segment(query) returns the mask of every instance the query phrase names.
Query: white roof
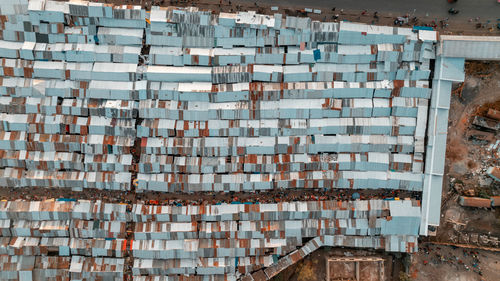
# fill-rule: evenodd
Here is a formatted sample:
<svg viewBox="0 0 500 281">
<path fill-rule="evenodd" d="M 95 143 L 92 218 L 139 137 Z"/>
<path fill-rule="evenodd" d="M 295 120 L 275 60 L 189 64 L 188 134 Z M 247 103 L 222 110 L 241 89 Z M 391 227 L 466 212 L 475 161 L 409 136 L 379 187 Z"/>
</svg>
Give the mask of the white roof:
<svg viewBox="0 0 500 281">
<path fill-rule="evenodd" d="M 274 16 L 272 16 L 256 14 L 254 13 L 256 12 L 239 12 L 236 17 L 236 23 L 241 24 L 261 25 L 265 25 L 269 27 L 274 27 L 275 23 L 275 19 Z"/>
<path fill-rule="evenodd" d="M 150 51 L 150 55 L 158 54 L 165 55 L 174 55 L 179 56 L 183 55 L 183 48 L 179 47 L 169 47 L 155 46 L 151 46 Z"/>
<path fill-rule="evenodd" d="M 393 27 L 389 26 L 383 26 L 369 25 L 361 23 L 355 23 L 342 21 L 341 23 L 340 21 L 340 31 L 350 31 L 361 32 L 365 32 L 368 34 L 385 34 L 392 35 L 393 33 Z M 411 29 L 407 28 L 408 29 L 411 31 Z"/>
<path fill-rule="evenodd" d="M 83 26 L 72 26 L 74 27 L 65 26 L 64 29 L 64 33 L 69 34 L 84 34 L 84 30 Z"/>
<path fill-rule="evenodd" d="M 95 63 L 94 64 L 93 71 L 96 72 L 129 72 L 135 73 L 137 70 L 137 64 L 127 63 L 115 63 L 101 62 L 97 62 Z"/>
<path fill-rule="evenodd" d="M 437 41 L 438 37 L 438 35 L 437 31 L 425 30 L 419 30 L 418 33 L 418 39 L 424 41 Z"/>
<path fill-rule="evenodd" d="M 178 88 L 176 89 L 180 92 L 211 92 L 212 90 L 212 83 L 210 82 L 193 82 L 191 83 L 178 83 Z"/>
<path fill-rule="evenodd" d="M 43 11 L 44 9 L 44 5 L 46 1 L 47 0 L 32 0 L 28 2 L 28 10 L 35 11 Z"/>
<path fill-rule="evenodd" d="M 390 103 L 389 99 L 378 98 L 374 98 L 373 101 L 373 107 L 386 107 L 388 108 Z"/>
<path fill-rule="evenodd" d="M 95 45 L 91 44 L 89 45 L 95 46 L 95 53 L 102 53 L 123 54 L 135 54 L 139 55 L 141 51 L 141 47 L 139 46 L 134 46 L 114 45 Z"/>
<path fill-rule="evenodd" d="M 440 41 L 482 41 L 495 42 L 499 42 L 500 40 L 500 36 L 467 36 L 449 35 L 440 35 Z"/>
<path fill-rule="evenodd" d="M 215 49 L 199 48 L 189 48 L 189 54 L 191 55 L 208 56 L 213 56 L 213 50 Z"/>
<path fill-rule="evenodd" d="M 254 65 L 253 68 L 254 72 L 272 73 L 273 72 L 283 72 L 283 66 L 279 65 Z"/>
<path fill-rule="evenodd" d="M 369 162 L 382 163 L 389 163 L 389 155 L 388 153 L 374 152 L 368 152 L 368 160 Z"/>
<path fill-rule="evenodd" d="M 338 45 L 338 54 L 351 55 L 371 54 L 371 46 L 369 45 Z"/>
<path fill-rule="evenodd" d="M 18 42 L 8 41 L 0 40 L 0 48 L 10 49 L 14 49 L 18 50 L 22 48 L 23 47 L 25 43 L 23 42 Z M 33 41 L 32 43 L 34 43 Z"/>
<path fill-rule="evenodd" d="M 152 9 L 150 15 L 150 21 L 153 22 L 166 22 L 167 20 L 167 11 L 162 9 Z"/>
<path fill-rule="evenodd" d="M 309 73 L 310 71 L 309 65 L 301 64 L 299 65 L 287 65 L 283 66 L 283 72 L 288 73 Z"/>
<path fill-rule="evenodd" d="M 413 117 L 397 117 L 395 121 L 397 122 L 397 125 L 408 126 L 416 126 L 417 119 Z"/>
<path fill-rule="evenodd" d="M 35 48 L 36 42 L 26 41 L 25 41 L 22 46 L 22 49 L 33 50 Z"/>
<path fill-rule="evenodd" d="M 90 71 L 88 72 L 92 71 L 93 63 L 81 63 L 69 62 L 67 63 L 66 64 L 66 69 L 69 70 Z"/>
<path fill-rule="evenodd" d="M 408 163 L 412 163 L 412 155 L 408 154 L 392 154 L 393 160 L 395 162 Z"/>
<path fill-rule="evenodd" d="M 354 72 L 359 71 L 358 67 L 361 65 L 353 64 L 343 64 L 323 63 L 316 63 L 312 68 L 313 72 L 321 71 L 330 72 Z"/>
<path fill-rule="evenodd" d="M 238 18 L 237 17 L 237 14 L 233 13 L 226 13 L 222 12 L 219 14 L 219 18 L 234 19 Z"/>
<path fill-rule="evenodd" d="M 413 30 L 409 28 L 397 27 L 396 27 L 398 36 L 399 35 L 403 35 L 407 36 L 407 39 L 416 41 L 417 39 L 418 41 L 418 34 L 413 32 Z"/>
<path fill-rule="evenodd" d="M 229 48 L 231 49 L 217 48 L 213 49 L 213 54 L 216 56 L 222 56 L 241 55 L 255 55 L 256 53 L 256 49 L 254 48 L 245 48 L 239 47 L 241 48 Z"/>
<path fill-rule="evenodd" d="M 372 100 L 370 99 L 353 99 L 352 107 L 355 108 L 369 107 L 370 109 L 373 105 L 372 104 Z"/>
<path fill-rule="evenodd" d="M 65 66 L 65 64 L 64 62 L 52 61 L 35 61 L 33 67 L 35 70 L 36 68 L 43 69 L 53 69 L 64 70 Z"/>
<path fill-rule="evenodd" d="M 52 11 L 61 12 L 67 14 L 69 14 L 69 6 L 67 2 L 54 1 L 50 1 L 50 0 L 46 2 L 45 7 L 45 11 Z"/>
<path fill-rule="evenodd" d="M 138 37 L 142 38 L 144 30 L 143 29 L 123 28 L 99 27 L 98 32 L 99 35 L 112 35 L 129 36 Z"/>
<path fill-rule="evenodd" d="M 133 90 L 134 88 L 134 82 L 126 81 L 106 81 L 92 80 L 89 85 L 89 89 L 94 89 L 115 90 Z"/>
<path fill-rule="evenodd" d="M 161 73 L 190 74 L 211 74 L 212 68 L 210 67 L 184 67 L 162 66 L 148 66 L 147 69 L 147 73 Z"/>
</svg>

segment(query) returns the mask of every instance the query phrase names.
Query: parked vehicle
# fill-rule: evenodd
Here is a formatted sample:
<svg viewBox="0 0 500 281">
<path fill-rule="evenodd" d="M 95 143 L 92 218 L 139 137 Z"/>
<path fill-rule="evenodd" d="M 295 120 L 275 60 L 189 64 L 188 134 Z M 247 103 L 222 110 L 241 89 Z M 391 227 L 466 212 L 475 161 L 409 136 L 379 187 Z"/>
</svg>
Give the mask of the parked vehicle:
<svg viewBox="0 0 500 281">
<path fill-rule="evenodd" d="M 394 20 L 394 24 L 397 25 L 402 26 L 403 24 L 407 24 L 408 22 L 408 17 L 398 17 Z"/>
</svg>

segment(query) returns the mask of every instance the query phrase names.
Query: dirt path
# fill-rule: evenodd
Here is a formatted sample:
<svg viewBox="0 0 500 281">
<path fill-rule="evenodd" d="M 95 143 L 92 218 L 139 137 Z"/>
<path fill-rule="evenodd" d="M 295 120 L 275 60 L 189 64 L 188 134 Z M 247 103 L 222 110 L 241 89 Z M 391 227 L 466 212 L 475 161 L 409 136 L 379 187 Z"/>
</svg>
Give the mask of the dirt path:
<svg viewBox="0 0 500 281">
<path fill-rule="evenodd" d="M 186 193 L 173 193 L 151 192 L 141 193 L 90 189 L 79 192 L 66 189 L 28 188 L 8 188 L 2 187 L 0 190 L 0 200 L 15 200 L 19 199 L 32 200 L 44 200 L 54 198 L 71 198 L 87 200 L 101 200 L 105 202 L 118 203 L 136 203 L 154 201 L 158 201 L 158 204 L 171 205 L 181 204 L 183 205 L 192 204 L 197 205 L 204 204 L 229 203 L 234 201 L 245 202 L 275 203 L 285 201 L 304 201 L 327 200 L 351 200 L 353 193 L 359 193 L 362 200 L 367 199 L 380 199 L 397 197 L 417 199 L 421 196 L 419 192 L 411 192 L 400 190 L 364 190 L 342 189 L 332 189 L 326 190 L 308 189 L 273 190 L 261 192 L 249 193 L 237 192 L 221 193 L 209 192 L 188 194 Z"/>
<path fill-rule="evenodd" d="M 469 145 L 466 138 L 466 133 L 470 126 L 471 118 L 480 105 L 494 102 L 500 100 L 500 64 L 492 64 L 482 71 L 488 74 L 483 75 L 479 74 L 472 75 L 475 69 L 479 68 L 477 62 L 470 62 L 467 67 L 472 68 L 466 76 L 465 85 L 462 92 L 462 96 L 452 95 L 450 106 L 450 113 L 449 117 L 447 157 L 450 161 L 446 161 L 446 165 L 451 175 L 463 173 L 462 167 L 457 167 L 456 163 L 467 165 L 469 161 L 473 161 L 474 159 L 469 158 Z M 485 75 L 489 75 L 487 78 Z"/>
</svg>

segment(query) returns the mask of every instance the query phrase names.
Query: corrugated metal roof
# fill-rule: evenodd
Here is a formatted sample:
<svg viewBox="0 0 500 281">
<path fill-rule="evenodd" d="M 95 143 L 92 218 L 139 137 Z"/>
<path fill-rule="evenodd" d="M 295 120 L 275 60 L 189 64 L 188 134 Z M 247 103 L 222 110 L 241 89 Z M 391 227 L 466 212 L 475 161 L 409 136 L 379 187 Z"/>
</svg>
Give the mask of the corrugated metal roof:
<svg viewBox="0 0 500 281">
<path fill-rule="evenodd" d="M 440 35 L 440 43 L 437 50 L 438 55 L 446 57 L 464 58 L 468 60 L 500 60 L 500 37 L 496 36 L 460 36 Z"/>
<path fill-rule="evenodd" d="M 3 17 L 0 68 L 0 185 L 10 186 L 41 186 L 52 188 L 130 190 L 137 175 L 137 192 L 248 191 L 289 188 L 399 189 L 423 192 L 423 208 L 415 201 L 343 201 L 288 202 L 277 204 L 228 204 L 204 206 L 131 206 L 84 202 L 58 203 L 40 202 L 0 202 L 0 233 L 21 237 L 1 240 L 0 254 L 37 255 L 53 253 L 73 258 L 52 261 L 73 279 L 123 278 L 125 253 L 133 257 L 132 275 L 199 275 L 201 280 L 236 279 L 249 272 L 266 279 L 323 245 L 372 248 L 409 252 L 416 251 L 417 231 L 427 235 L 427 226 L 438 223 L 443 161 L 451 83 L 463 79 L 463 59 L 438 57 L 432 91 L 429 87 L 430 62 L 434 57 L 436 32 L 413 32 L 408 28 L 374 26 L 347 22 L 324 23 L 305 18 L 247 12 L 214 14 L 197 8 L 153 7 L 150 14 L 138 6 L 116 6 L 99 3 L 38 1 L 14 1 L 1 5 L 0 15 L 19 11 L 19 15 Z M 142 55 L 143 35 L 150 54 Z M 429 145 L 424 155 L 427 120 Z M 17 263 L 3 258 L 0 265 Z M 133 157 L 136 148 L 141 151 L 138 160 Z M 135 238 L 124 240 L 127 230 Z M 446 39 L 440 48 L 448 53 Z M 47 268 L 47 259 L 36 266 Z M 283 256 L 276 263 L 272 255 Z M 302 239 L 314 238 L 303 245 Z"/>
<path fill-rule="evenodd" d="M 429 127 L 427 130 L 427 137 L 429 141 L 426 148 L 425 173 L 422 201 L 422 215 L 420 233 L 422 235 L 427 235 L 429 230 L 427 226 L 438 226 L 440 221 L 440 215 L 441 199 L 444 169 L 444 163 L 446 147 L 446 137 L 448 125 L 446 121 L 448 116 L 451 91 L 451 83 L 448 79 L 457 79 L 464 74 L 460 74 L 459 70 L 464 68 L 456 66 L 463 64 L 463 59 L 450 59 L 439 56 L 436 60 L 436 69 L 440 69 L 433 82 L 434 87 L 429 110 Z M 443 75 L 446 63 L 453 67 L 453 74 L 449 76 Z"/>
</svg>

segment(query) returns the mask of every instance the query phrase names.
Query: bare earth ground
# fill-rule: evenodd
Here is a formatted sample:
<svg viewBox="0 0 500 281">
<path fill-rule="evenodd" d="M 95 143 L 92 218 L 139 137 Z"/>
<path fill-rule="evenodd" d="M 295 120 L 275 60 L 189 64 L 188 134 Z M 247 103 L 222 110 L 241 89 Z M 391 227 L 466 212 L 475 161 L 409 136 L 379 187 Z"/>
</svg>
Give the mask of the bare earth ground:
<svg viewBox="0 0 500 281">
<path fill-rule="evenodd" d="M 460 98 L 458 94 L 452 94 L 450 109 L 446 160 L 445 167 L 448 176 L 443 185 L 443 197 L 441 226 L 438 230 L 438 240 L 447 241 L 457 233 L 455 229 L 465 232 L 470 232 L 500 236 L 500 212 L 499 208 L 493 209 L 465 208 L 458 205 L 457 198 L 461 189 L 472 189 L 475 196 L 488 196 L 500 194 L 500 184 L 494 181 L 486 175 L 486 169 L 491 166 L 500 164 L 498 160 L 487 148 L 489 144 L 496 141 L 499 137 L 489 133 L 486 144 L 480 144 L 471 139 L 470 135 L 476 135 L 481 133 L 471 129 L 470 123 L 474 115 L 482 115 L 489 108 L 500 109 L 500 63 L 483 64 L 467 62 L 465 84 Z"/>
<path fill-rule="evenodd" d="M 317 189 L 305 190 L 289 189 L 291 190 L 273 190 L 252 193 L 232 192 L 225 193 L 221 192 L 209 192 L 186 194 L 188 193 L 175 193 L 153 192 L 139 193 L 131 192 L 88 189 L 81 191 L 72 191 L 68 189 L 26 188 L 8 188 L 2 187 L 0 190 L 0 200 L 16 200 L 20 199 L 29 200 L 42 200 L 62 198 L 70 198 L 88 200 L 101 200 L 105 202 L 118 203 L 146 203 L 162 205 L 173 205 L 178 203 L 183 205 L 190 204 L 198 205 L 205 204 L 227 203 L 235 201 L 246 202 L 258 202 L 263 203 L 287 201 L 345 200 L 352 200 L 353 193 L 358 193 L 361 200 L 370 199 L 382 199 L 387 197 L 391 198 L 395 197 L 419 199 L 421 193 L 398 190 L 393 191 L 383 190 L 364 190 L 342 189 L 318 190 Z"/>
<path fill-rule="evenodd" d="M 410 267 L 410 276 L 413 281 L 443 280 L 450 281 L 474 281 L 478 280 L 489 281 L 495 281 L 500 280 L 500 253 L 480 250 L 468 249 L 446 246 L 441 246 L 429 244 L 419 244 L 420 250 L 418 254 L 412 256 L 412 263 Z"/>
</svg>

